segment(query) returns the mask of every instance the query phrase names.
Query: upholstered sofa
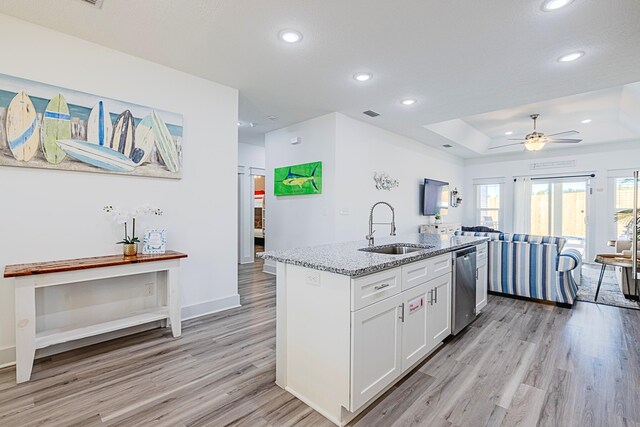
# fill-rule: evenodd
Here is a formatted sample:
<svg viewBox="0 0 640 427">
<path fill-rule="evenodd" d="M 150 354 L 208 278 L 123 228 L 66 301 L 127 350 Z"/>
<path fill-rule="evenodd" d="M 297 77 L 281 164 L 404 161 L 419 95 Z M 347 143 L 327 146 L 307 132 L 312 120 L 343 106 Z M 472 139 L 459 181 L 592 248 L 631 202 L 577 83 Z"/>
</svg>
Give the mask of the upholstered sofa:
<svg viewBox="0 0 640 427">
<path fill-rule="evenodd" d="M 581 254 L 575 249 L 562 250 L 567 240 L 561 237 L 539 236 L 520 234 L 469 232 L 455 232 L 459 235 L 490 237 L 488 252 L 488 284 L 490 292 L 499 293 L 534 299 L 551 301 L 563 305 L 572 306 L 579 287 L 572 272 L 579 278 L 581 262 Z"/>
</svg>

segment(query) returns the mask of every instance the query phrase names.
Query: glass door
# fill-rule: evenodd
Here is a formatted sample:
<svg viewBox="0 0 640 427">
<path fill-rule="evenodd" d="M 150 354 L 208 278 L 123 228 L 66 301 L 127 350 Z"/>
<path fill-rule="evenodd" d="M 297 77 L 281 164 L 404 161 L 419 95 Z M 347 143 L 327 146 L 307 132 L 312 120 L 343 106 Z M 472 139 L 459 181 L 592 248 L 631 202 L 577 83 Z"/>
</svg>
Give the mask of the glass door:
<svg viewBox="0 0 640 427">
<path fill-rule="evenodd" d="M 588 220 L 588 203 L 589 187 L 587 179 L 578 180 L 574 179 L 547 179 L 531 181 L 531 234 L 540 235 L 562 236 L 568 240 L 564 248 L 576 248 L 586 259 Z"/>
</svg>

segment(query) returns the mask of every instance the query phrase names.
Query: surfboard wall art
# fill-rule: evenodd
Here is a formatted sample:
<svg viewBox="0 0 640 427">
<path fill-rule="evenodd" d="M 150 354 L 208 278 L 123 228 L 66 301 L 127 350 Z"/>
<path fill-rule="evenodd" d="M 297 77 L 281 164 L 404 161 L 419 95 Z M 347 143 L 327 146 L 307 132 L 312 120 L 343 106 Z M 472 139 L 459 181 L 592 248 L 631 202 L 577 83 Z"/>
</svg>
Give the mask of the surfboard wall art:
<svg viewBox="0 0 640 427">
<path fill-rule="evenodd" d="M 182 174 L 183 117 L 178 114 L 36 82 L 6 75 L 0 74 L 0 166 L 27 167 L 180 179 Z"/>
</svg>

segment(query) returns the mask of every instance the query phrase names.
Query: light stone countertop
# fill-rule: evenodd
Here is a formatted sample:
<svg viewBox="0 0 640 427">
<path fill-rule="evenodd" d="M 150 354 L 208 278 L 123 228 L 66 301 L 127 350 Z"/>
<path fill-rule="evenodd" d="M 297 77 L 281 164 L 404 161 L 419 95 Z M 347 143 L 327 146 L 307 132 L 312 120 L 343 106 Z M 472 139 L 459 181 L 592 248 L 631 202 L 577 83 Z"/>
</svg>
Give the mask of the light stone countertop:
<svg viewBox="0 0 640 427">
<path fill-rule="evenodd" d="M 365 275 L 399 266 L 485 242 L 490 239 L 483 237 L 435 235 L 436 234 L 410 234 L 400 236 L 381 238 L 376 238 L 374 247 L 380 247 L 401 244 L 417 247 L 424 247 L 424 250 L 401 255 L 388 255 L 362 251 L 358 249 L 367 248 L 368 242 L 364 240 L 318 246 L 261 252 L 255 255 L 261 258 L 349 276 L 356 277 Z"/>
</svg>

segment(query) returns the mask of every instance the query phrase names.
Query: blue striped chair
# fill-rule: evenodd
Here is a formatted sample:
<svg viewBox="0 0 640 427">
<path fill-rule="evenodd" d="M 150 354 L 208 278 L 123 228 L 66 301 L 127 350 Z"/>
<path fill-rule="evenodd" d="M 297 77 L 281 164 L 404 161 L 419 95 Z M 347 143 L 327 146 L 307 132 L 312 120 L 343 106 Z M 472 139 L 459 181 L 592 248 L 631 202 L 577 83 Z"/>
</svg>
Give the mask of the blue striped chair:
<svg viewBox="0 0 640 427">
<path fill-rule="evenodd" d="M 489 291 L 499 293 L 528 298 L 545 300 L 571 306 L 574 301 L 578 288 L 573 276 L 572 271 L 581 265 L 581 254 L 575 249 L 562 250 L 566 242 L 565 238 L 546 236 L 537 236 L 521 234 L 468 232 L 456 232 L 460 235 L 490 237 L 488 252 L 489 274 Z"/>
</svg>

